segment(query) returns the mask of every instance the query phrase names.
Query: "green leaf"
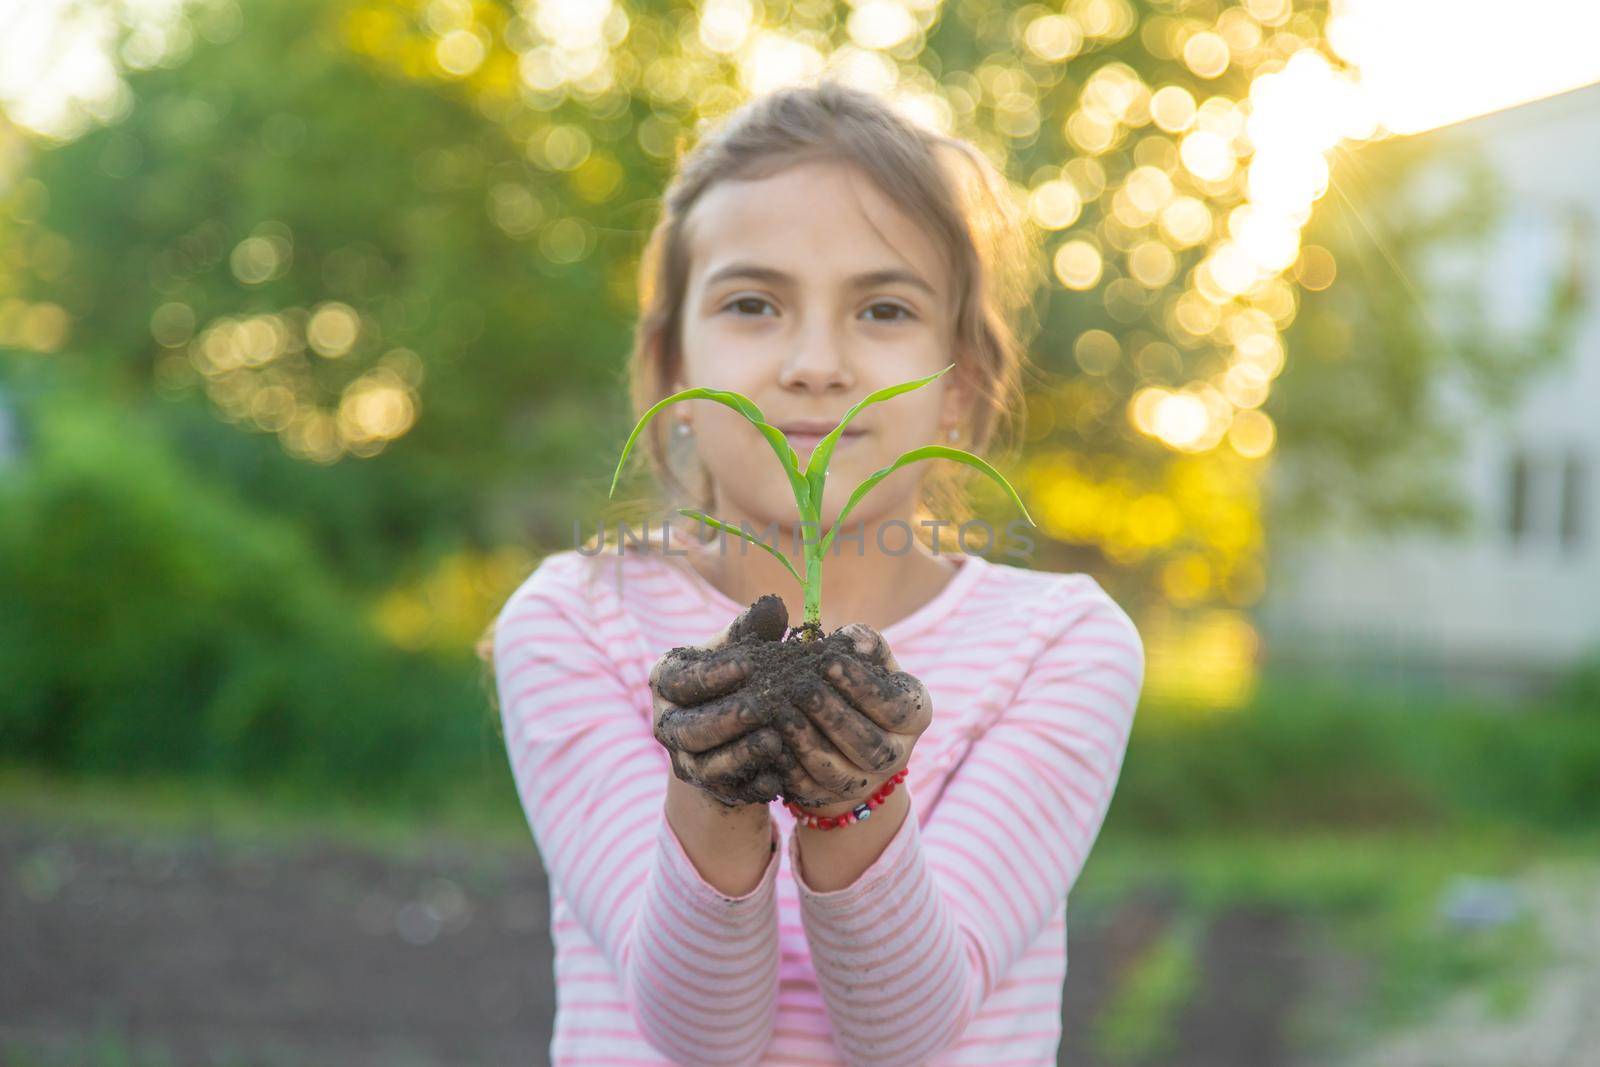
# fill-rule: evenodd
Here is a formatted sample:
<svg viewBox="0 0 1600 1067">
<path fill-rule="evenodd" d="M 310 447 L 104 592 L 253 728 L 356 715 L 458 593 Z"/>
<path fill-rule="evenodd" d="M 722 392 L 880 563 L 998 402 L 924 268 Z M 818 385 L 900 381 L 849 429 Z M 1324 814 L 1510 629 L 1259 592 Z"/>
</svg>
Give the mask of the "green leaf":
<svg viewBox="0 0 1600 1067">
<path fill-rule="evenodd" d="M 678 513 L 697 520 L 713 528 L 735 534 L 765 550 L 776 558 L 791 574 L 799 584 L 804 585 L 804 580 L 791 564 L 788 558 L 776 549 L 762 541 L 752 536 L 742 529 L 734 527 L 692 508 L 678 508 Z"/>
<path fill-rule="evenodd" d="M 825 556 L 838 529 L 842 528 L 849 514 L 860 500 L 882 480 L 901 468 L 924 459 L 942 458 L 960 462 L 979 470 L 998 483 L 1016 504 L 1030 524 L 1036 526 L 1022 501 L 1008 481 L 994 468 L 980 457 L 960 449 L 935 444 L 920 447 L 904 453 L 890 465 L 876 471 L 855 488 L 822 544 L 821 553 Z"/>
<path fill-rule="evenodd" d="M 768 423 L 759 407 L 743 395 L 736 392 L 704 387 L 693 387 L 661 399 L 643 414 L 626 441 L 617 465 L 608 495 L 613 496 L 623 469 L 636 440 L 650 420 L 660 411 L 673 403 L 694 399 L 707 399 L 731 408 L 745 417 L 766 437 L 780 461 L 791 484 L 802 517 L 808 517 L 811 504 L 809 485 L 801 475 L 799 458 L 781 431 Z"/>
<path fill-rule="evenodd" d="M 844 429 L 859 412 L 869 406 L 920 388 L 939 378 L 956 365 L 952 363 L 932 375 L 880 389 L 868 395 L 849 409 L 836 427 L 821 439 L 811 452 L 806 469 L 806 477 L 816 493 L 815 498 L 820 508 L 820 489 L 835 447 Z"/>
</svg>

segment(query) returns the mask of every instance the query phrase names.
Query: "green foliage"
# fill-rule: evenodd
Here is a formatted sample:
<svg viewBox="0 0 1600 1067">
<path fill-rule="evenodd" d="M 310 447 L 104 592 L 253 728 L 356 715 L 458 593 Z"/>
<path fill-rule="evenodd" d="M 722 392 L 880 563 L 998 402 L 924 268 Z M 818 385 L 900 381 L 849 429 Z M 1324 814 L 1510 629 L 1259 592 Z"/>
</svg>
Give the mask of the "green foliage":
<svg viewBox="0 0 1600 1067">
<path fill-rule="evenodd" d="M 464 531 L 489 544 L 517 529 L 490 505 L 506 484 L 541 486 L 529 523 L 546 544 L 570 535 L 570 518 L 599 493 L 603 459 L 586 468 L 572 447 L 601 420 L 624 417 L 625 401 L 616 391 L 616 359 L 627 342 L 627 295 L 614 284 L 616 264 L 633 253 L 632 243 L 577 218 L 587 255 L 561 263 L 540 252 L 539 229 L 513 234 L 497 222 L 496 205 L 514 201 L 535 222 L 573 216 L 579 207 L 560 175 L 539 169 L 503 129 L 433 82 L 406 79 L 352 52 L 340 29 L 351 4 L 303 0 L 243 0 L 241 31 L 224 41 L 198 34 L 194 53 L 180 65 L 126 73 L 136 104 L 124 120 L 28 158 L 25 175 L 49 191 L 38 220 L 11 219 L 0 201 L 0 245 L 26 247 L 44 231 L 71 242 L 70 268 L 48 280 L 21 269 L 0 278 L 1 295 L 59 302 L 73 318 L 70 349 L 58 354 L 125 396 L 153 393 L 165 350 L 152 336 L 152 317 L 163 304 L 186 305 L 198 330 L 217 320 L 343 302 L 363 316 L 353 350 L 337 359 L 284 356 L 234 376 L 291 385 L 300 405 L 336 409 L 344 389 L 398 347 L 417 353 L 422 368 L 416 425 L 375 459 L 344 459 L 336 476 L 282 456 L 279 438 L 243 420 L 202 437 L 241 481 L 255 465 L 311 468 L 298 477 L 274 477 L 267 502 L 340 551 L 339 568 Z M 253 234 L 286 240 L 290 258 L 280 275 L 244 285 L 229 267 L 233 251 Z M 635 144 L 619 194 L 630 203 L 659 192 L 660 170 Z M 207 383 L 191 371 L 179 388 L 220 414 Z M 247 438 L 239 448 L 218 440 L 222 433 Z M 607 225 L 632 226 L 608 208 Z"/>
<path fill-rule="evenodd" d="M 1582 658 L 1558 683 L 1552 696 L 1552 701 L 1560 706 L 1584 710 L 1600 725 L 1600 648 L 1596 648 Z"/>
<path fill-rule="evenodd" d="M 1578 829 L 1600 821 L 1600 719 L 1592 705 L 1560 704 L 1511 708 L 1454 698 L 1418 699 L 1339 683 L 1268 675 L 1251 707 L 1196 721 L 1149 711 L 1138 716 L 1111 818 L 1132 828 L 1172 832 L 1221 827 L 1423 826 L 1464 819 L 1501 820 L 1559 829 Z"/>
<path fill-rule="evenodd" d="M 402 655 L 375 636 L 355 608 L 359 602 L 325 570 L 295 524 L 256 511 L 226 490 L 197 478 L 172 455 L 146 415 L 85 396 L 60 396 L 32 410 L 35 439 L 29 462 L 0 478 L 0 603 L 0 668 L 8 697 L 0 706 L 0 746 L 9 760 L 76 773 L 202 775 L 249 781 L 290 779 L 331 792 L 371 793 L 441 786 L 447 774 L 459 774 L 492 738 L 466 664 L 441 664 Z"/>
</svg>

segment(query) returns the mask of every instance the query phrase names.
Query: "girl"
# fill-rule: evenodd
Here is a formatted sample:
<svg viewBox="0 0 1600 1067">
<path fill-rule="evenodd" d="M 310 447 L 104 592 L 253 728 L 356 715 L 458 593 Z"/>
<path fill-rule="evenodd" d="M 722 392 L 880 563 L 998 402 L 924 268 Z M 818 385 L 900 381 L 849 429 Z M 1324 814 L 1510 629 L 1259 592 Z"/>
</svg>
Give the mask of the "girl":
<svg viewBox="0 0 1600 1067">
<path fill-rule="evenodd" d="M 735 539 L 689 536 L 685 519 L 611 552 L 605 539 L 548 556 L 510 597 L 487 638 L 514 780 L 550 880 L 557 1008 L 551 1054 L 554 1064 L 1054 1065 L 1060 1041 L 1068 895 L 1097 835 L 1117 780 L 1144 674 L 1143 644 L 1128 617 L 1091 576 L 1032 571 L 908 536 L 933 521 L 949 461 L 905 467 L 864 498 L 825 569 L 823 624 L 848 621 L 856 655 L 824 660 L 797 707 L 757 707 L 744 631 L 776 639 L 787 621 L 761 594 L 795 588 L 779 562 Z M 692 384 L 735 390 L 752 398 L 802 456 L 866 393 L 957 364 L 944 378 L 858 415 L 832 458 L 822 517 L 826 528 L 858 482 L 908 449 L 942 440 L 981 452 L 1016 406 L 1022 349 L 1013 326 L 1037 263 L 1003 179 L 974 147 L 908 123 L 880 97 L 827 81 L 752 101 L 683 160 L 645 254 L 643 305 L 631 367 L 635 410 Z M 800 563 L 793 498 L 767 444 L 737 412 L 696 400 L 668 408 L 652 425 L 652 460 L 669 498 L 760 533 Z M 710 653 L 693 664 L 663 653 L 696 640 Z M 901 690 L 884 689 L 868 664 L 899 675 Z M 761 766 L 756 792 L 783 805 L 748 801 L 750 772 Z"/>
</svg>

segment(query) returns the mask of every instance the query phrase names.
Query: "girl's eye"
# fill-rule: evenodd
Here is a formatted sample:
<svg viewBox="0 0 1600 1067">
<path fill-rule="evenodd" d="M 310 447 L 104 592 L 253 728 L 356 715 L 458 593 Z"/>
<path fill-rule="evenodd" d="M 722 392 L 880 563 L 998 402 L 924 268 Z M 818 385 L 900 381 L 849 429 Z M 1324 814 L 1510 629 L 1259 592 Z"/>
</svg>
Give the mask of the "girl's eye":
<svg viewBox="0 0 1600 1067">
<path fill-rule="evenodd" d="M 724 309 L 739 308 L 741 313 L 752 312 L 757 315 L 763 314 L 759 309 L 764 306 L 771 306 L 769 302 L 760 297 L 746 296 L 731 301 Z"/>
<path fill-rule="evenodd" d="M 900 312 L 907 321 L 916 317 L 909 309 L 899 304 L 887 302 L 882 302 L 871 306 L 868 310 L 868 313 L 886 309 L 892 312 Z M 891 322 L 900 321 L 901 316 L 891 315 L 887 317 L 874 316 L 874 321 L 883 322 Z"/>
<path fill-rule="evenodd" d="M 874 322 L 893 322 L 913 319 L 917 316 L 909 309 L 896 303 L 888 302 L 880 302 L 866 309 Z M 723 311 L 736 309 L 741 316 L 764 314 L 763 309 L 772 307 L 770 302 L 761 297 L 748 296 L 735 299 L 724 306 Z M 888 314 L 872 314 L 886 312 Z"/>
</svg>

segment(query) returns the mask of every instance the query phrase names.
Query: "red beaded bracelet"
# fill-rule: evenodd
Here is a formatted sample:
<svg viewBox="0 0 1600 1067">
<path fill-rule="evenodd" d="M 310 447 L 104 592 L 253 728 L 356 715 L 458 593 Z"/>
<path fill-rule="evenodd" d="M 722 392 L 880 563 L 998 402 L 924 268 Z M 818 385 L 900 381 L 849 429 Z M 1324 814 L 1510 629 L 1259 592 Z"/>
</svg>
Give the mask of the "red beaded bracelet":
<svg viewBox="0 0 1600 1067">
<path fill-rule="evenodd" d="M 785 800 L 784 805 L 795 817 L 797 822 L 810 828 L 828 830 L 853 824 L 864 820 L 894 792 L 896 784 L 905 780 L 909 769 L 903 769 L 885 781 L 868 800 L 859 804 L 851 811 L 832 816 L 820 816 L 808 813 L 791 801 Z"/>
</svg>

